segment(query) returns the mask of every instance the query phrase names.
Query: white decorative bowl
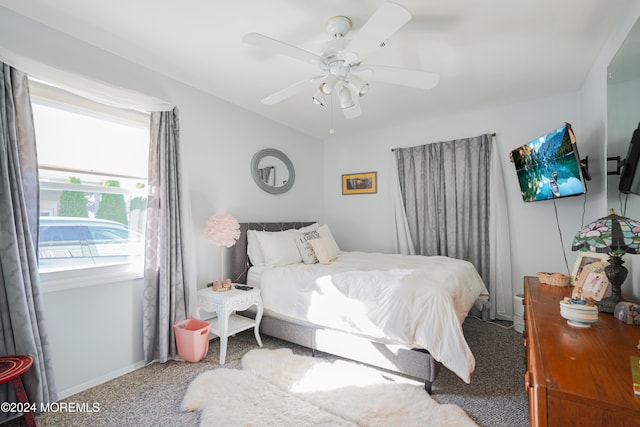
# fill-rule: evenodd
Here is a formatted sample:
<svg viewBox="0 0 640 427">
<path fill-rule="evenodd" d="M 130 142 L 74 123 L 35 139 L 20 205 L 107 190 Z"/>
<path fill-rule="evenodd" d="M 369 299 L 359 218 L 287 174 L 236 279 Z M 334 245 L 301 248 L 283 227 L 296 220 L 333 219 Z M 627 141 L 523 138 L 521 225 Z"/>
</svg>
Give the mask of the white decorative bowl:
<svg viewBox="0 0 640 427">
<path fill-rule="evenodd" d="M 579 328 L 588 328 L 598 320 L 598 310 L 596 306 L 589 306 L 585 304 L 574 303 L 570 300 L 564 300 L 560 302 L 560 313 L 562 317 L 566 319 L 568 324 L 571 326 Z"/>
</svg>

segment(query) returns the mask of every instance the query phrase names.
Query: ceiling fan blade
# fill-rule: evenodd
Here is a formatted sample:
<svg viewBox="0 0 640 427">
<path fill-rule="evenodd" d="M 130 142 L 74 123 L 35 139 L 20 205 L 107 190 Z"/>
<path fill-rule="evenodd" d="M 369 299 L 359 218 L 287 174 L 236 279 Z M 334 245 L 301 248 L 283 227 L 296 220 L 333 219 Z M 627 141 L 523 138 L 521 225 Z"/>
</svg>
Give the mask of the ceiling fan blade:
<svg viewBox="0 0 640 427">
<path fill-rule="evenodd" d="M 258 33 L 248 33 L 243 37 L 243 41 L 254 46 L 267 49 L 275 53 L 284 55 L 299 60 L 317 65 L 321 65 L 323 61 L 321 57 L 311 52 L 272 38 Z"/>
<path fill-rule="evenodd" d="M 282 101 L 304 90 L 308 87 L 321 81 L 325 76 L 318 76 L 303 80 L 292 85 L 273 94 L 268 96 L 261 100 L 262 103 L 268 105 L 272 105 Z"/>
<path fill-rule="evenodd" d="M 378 65 L 367 65 L 366 67 L 357 70 L 354 74 L 365 77 L 371 80 L 424 89 L 431 89 L 437 85 L 440 79 L 439 74 L 431 72 L 393 67 Z"/>
<path fill-rule="evenodd" d="M 386 40 L 408 22 L 412 17 L 408 10 L 398 4 L 391 2 L 384 2 L 374 13 L 354 36 L 344 49 L 347 54 L 347 64 L 353 64 L 362 61 L 366 56 L 379 47 L 382 42 Z"/>
</svg>

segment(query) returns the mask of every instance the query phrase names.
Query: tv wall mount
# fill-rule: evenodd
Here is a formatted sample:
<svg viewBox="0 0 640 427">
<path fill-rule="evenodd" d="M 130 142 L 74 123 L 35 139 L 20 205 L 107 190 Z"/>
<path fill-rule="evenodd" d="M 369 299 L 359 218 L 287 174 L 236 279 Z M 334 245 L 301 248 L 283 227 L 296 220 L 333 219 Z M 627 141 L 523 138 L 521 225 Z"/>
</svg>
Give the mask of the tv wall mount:
<svg viewBox="0 0 640 427">
<path fill-rule="evenodd" d="M 626 164 L 626 159 L 622 160 L 621 161 L 621 156 L 614 156 L 610 157 L 607 157 L 607 162 L 611 162 L 614 161 L 616 162 L 615 166 L 615 170 L 610 171 L 607 167 L 607 175 L 620 175 L 622 167 Z"/>
</svg>

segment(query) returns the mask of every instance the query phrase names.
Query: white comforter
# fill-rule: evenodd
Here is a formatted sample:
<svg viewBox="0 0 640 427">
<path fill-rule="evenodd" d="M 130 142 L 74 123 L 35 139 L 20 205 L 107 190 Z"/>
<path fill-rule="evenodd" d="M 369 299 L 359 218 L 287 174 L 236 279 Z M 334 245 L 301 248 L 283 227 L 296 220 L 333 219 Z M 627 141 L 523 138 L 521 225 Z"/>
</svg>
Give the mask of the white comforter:
<svg viewBox="0 0 640 427">
<path fill-rule="evenodd" d="M 377 338 L 385 338 L 415 347 L 427 349 L 433 357 L 468 383 L 476 362 L 463 336 L 462 322 L 475 302 L 479 307 L 489 295 L 484 283 L 471 263 L 446 257 L 407 256 L 358 252 L 342 252 L 336 261 L 328 265 L 317 264 L 307 265 L 301 263 L 280 267 L 252 267 L 249 272 L 249 284 L 260 287 L 265 311 L 297 320 Z"/>
</svg>

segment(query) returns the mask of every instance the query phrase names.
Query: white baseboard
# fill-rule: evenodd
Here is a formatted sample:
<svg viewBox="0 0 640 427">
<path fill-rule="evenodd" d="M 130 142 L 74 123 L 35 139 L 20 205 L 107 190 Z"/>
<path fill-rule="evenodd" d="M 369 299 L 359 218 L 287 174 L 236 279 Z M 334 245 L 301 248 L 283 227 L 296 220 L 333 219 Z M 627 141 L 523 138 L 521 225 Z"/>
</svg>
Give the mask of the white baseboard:
<svg viewBox="0 0 640 427">
<path fill-rule="evenodd" d="M 63 390 L 58 390 L 58 398 L 63 399 L 73 395 L 121 376 L 134 371 L 143 367 L 146 365 L 144 361 L 141 361 L 136 363 L 109 373 L 73 387 Z"/>
</svg>

